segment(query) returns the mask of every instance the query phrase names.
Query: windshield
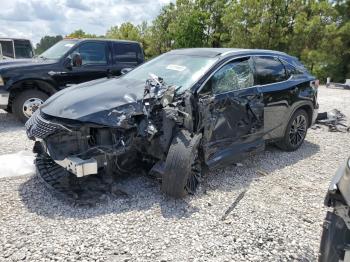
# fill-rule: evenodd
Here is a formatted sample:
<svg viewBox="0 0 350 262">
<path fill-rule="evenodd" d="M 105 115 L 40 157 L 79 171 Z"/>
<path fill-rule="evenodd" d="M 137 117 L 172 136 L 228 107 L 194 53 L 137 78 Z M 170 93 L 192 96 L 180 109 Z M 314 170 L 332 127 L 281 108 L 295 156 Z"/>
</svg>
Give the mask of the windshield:
<svg viewBox="0 0 350 262">
<path fill-rule="evenodd" d="M 131 79 L 145 81 L 150 78 L 150 74 L 154 74 L 159 77 L 163 78 L 163 79 L 167 85 L 174 85 L 179 87 L 178 92 L 182 92 L 188 89 L 197 81 L 201 78 L 204 74 L 219 58 L 213 58 L 194 56 L 186 55 L 168 54 L 164 54 L 140 66 L 126 74 L 123 78 L 126 79 Z"/>
<path fill-rule="evenodd" d="M 75 40 L 64 40 L 57 43 L 47 50 L 40 55 L 38 56 L 48 59 L 59 59 L 69 50 L 78 42 Z"/>
</svg>

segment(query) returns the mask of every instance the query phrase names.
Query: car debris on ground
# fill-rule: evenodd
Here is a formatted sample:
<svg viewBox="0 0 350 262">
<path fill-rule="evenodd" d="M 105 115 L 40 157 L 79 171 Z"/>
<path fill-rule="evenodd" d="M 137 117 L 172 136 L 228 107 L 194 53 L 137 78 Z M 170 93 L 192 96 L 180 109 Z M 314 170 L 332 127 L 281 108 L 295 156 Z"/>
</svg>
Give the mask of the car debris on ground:
<svg viewBox="0 0 350 262">
<path fill-rule="evenodd" d="M 350 127 L 346 124 L 347 122 L 346 116 L 338 110 L 334 109 L 327 112 L 323 112 L 318 114 L 316 121 L 316 125 L 315 125 L 311 128 L 316 129 L 321 127 L 318 125 L 323 125 L 327 126 L 329 131 L 332 132 L 350 132 Z"/>
<path fill-rule="evenodd" d="M 346 79 L 345 82 L 346 83 L 341 83 L 331 82 L 331 78 L 329 76 L 327 79 L 326 87 L 329 88 L 339 88 L 346 89 L 350 90 L 350 79 Z"/>
</svg>

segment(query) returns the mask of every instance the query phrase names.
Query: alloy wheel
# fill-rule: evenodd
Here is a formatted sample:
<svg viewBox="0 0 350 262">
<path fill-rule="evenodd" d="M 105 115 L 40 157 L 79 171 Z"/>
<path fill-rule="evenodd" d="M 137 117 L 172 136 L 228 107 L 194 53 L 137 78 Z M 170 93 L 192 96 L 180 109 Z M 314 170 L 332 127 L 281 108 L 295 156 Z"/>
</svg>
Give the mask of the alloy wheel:
<svg viewBox="0 0 350 262">
<path fill-rule="evenodd" d="M 305 116 L 301 114 L 297 116 L 292 123 L 289 133 L 289 139 L 291 144 L 296 147 L 300 145 L 303 141 L 306 135 L 307 127 L 307 121 Z"/>
</svg>

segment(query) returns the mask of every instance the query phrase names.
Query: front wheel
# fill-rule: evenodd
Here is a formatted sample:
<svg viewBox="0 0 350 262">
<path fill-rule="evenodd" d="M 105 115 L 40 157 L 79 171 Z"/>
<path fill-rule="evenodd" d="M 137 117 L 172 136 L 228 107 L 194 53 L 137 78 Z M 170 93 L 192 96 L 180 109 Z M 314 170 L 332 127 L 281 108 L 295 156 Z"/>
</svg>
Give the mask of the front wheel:
<svg viewBox="0 0 350 262">
<path fill-rule="evenodd" d="M 294 151 L 298 149 L 302 144 L 306 136 L 308 127 L 309 125 L 309 119 L 308 115 L 305 110 L 301 109 L 298 109 L 292 116 L 289 121 L 284 135 L 283 139 L 277 143 L 277 146 L 286 151 Z"/>
<path fill-rule="evenodd" d="M 202 167 L 198 151 L 201 138 L 201 134 L 191 137 L 189 132 L 182 130 L 175 136 L 169 149 L 165 164 L 165 170 L 162 176 L 162 191 L 172 197 L 179 198 L 183 197 L 187 194 L 194 194 L 199 184 L 202 174 Z"/>
<path fill-rule="evenodd" d="M 12 107 L 12 110 L 15 115 L 21 122 L 25 123 L 31 116 L 39 107 L 39 106 L 45 102 L 49 96 L 45 93 L 41 91 L 37 90 L 26 90 L 24 91 L 19 93 L 15 96 Z"/>
</svg>

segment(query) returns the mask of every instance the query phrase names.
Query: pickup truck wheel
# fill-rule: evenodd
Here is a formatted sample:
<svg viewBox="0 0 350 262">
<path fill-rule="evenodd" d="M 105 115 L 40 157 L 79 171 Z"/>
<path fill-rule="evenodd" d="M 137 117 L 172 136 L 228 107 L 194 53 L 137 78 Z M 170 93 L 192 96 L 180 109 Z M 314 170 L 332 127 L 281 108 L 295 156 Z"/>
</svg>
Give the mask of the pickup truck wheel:
<svg viewBox="0 0 350 262">
<path fill-rule="evenodd" d="M 286 151 L 294 151 L 298 149 L 302 144 L 306 136 L 308 127 L 309 125 L 309 119 L 308 115 L 305 110 L 301 109 L 299 109 L 294 113 L 290 119 L 286 129 L 285 134 L 282 140 L 277 143 L 277 146 Z"/>
<path fill-rule="evenodd" d="M 24 91 L 19 93 L 15 96 L 12 107 L 12 110 L 15 115 L 21 122 L 25 123 L 40 105 L 44 103 L 44 102 L 49 96 L 46 94 L 38 90 L 26 90 Z"/>
<path fill-rule="evenodd" d="M 162 176 L 162 191 L 168 195 L 175 198 L 179 198 L 183 197 L 187 194 L 194 194 L 199 184 L 202 174 L 202 167 L 198 152 L 199 145 L 201 140 L 202 135 L 197 135 L 193 137 L 190 136 L 189 132 L 182 130 L 178 134 L 173 140 L 168 152 L 167 158 L 166 158 L 164 174 Z"/>
</svg>

